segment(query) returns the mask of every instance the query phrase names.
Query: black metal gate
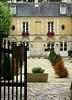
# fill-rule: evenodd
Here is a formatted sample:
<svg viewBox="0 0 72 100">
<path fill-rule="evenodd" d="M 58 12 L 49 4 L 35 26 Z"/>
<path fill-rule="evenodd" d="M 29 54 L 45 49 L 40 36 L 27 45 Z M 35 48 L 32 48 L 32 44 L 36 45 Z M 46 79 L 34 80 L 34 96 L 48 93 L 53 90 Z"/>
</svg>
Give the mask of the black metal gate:
<svg viewBox="0 0 72 100">
<path fill-rule="evenodd" d="M 3 45 L 2 48 L 0 46 L 0 100 L 27 100 L 27 47 L 25 46 L 25 42 L 23 46 L 14 46 L 14 44 L 11 45 L 13 45 L 12 47 L 14 48 L 10 49 L 10 44 L 9 40 L 7 44 L 5 40 Z M 10 54 L 12 54 L 12 58 L 11 59 Z"/>
</svg>

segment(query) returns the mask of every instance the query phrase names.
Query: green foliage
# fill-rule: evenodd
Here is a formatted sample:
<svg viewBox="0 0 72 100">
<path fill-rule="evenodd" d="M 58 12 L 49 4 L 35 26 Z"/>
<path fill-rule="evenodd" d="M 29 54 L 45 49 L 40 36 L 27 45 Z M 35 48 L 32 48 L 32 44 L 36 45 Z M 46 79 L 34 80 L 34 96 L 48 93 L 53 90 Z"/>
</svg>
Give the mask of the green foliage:
<svg viewBox="0 0 72 100">
<path fill-rule="evenodd" d="M 5 55 L 5 57 L 2 62 L 1 71 L 1 75 L 3 78 L 4 79 L 8 80 L 9 78 L 9 80 L 14 78 L 14 73 L 12 78 L 12 62 L 9 56 L 9 61 L 8 59 L 8 55 Z"/>
<path fill-rule="evenodd" d="M 10 9 L 5 5 L 3 5 L 0 1 L 0 37 L 7 37 L 9 35 L 11 27 L 12 19 L 12 14 L 10 14 Z"/>
<path fill-rule="evenodd" d="M 24 60 L 19 58 L 18 61 L 19 66 L 21 67 L 21 64 L 23 67 L 23 64 Z"/>
<path fill-rule="evenodd" d="M 60 57 L 59 59 L 60 55 L 56 54 L 53 58 L 52 66 L 53 64 L 55 66 L 58 61 L 59 63 Z"/>
<path fill-rule="evenodd" d="M 6 2 L 10 0 L 8 0 L 0 0 L 2 2 Z"/>
<path fill-rule="evenodd" d="M 54 50 L 52 50 L 49 55 L 49 59 L 51 63 L 53 62 L 53 58 L 55 55 L 55 54 Z"/>
<path fill-rule="evenodd" d="M 72 58 L 72 50 L 69 50 L 68 52 L 68 56 L 71 56 Z"/>
<path fill-rule="evenodd" d="M 40 67 L 34 67 L 33 69 L 32 67 L 32 72 L 35 73 L 43 73 L 45 70 Z"/>
</svg>

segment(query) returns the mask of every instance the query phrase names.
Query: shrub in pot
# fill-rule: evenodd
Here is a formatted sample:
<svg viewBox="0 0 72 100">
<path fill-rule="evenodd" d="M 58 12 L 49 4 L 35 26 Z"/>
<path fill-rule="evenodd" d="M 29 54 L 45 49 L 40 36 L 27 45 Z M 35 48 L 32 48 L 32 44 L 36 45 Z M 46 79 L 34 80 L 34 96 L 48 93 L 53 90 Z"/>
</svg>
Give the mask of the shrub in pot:
<svg viewBox="0 0 72 100">
<path fill-rule="evenodd" d="M 49 55 L 49 59 L 52 64 L 53 61 L 53 57 L 57 54 L 53 51 L 55 50 L 52 50 Z"/>
<path fill-rule="evenodd" d="M 66 67 L 64 67 L 64 63 L 61 59 L 56 65 L 55 69 L 55 73 L 61 78 L 69 77 L 68 76 L 68 71 Z"/>
<path fill-rule="evenodd" d="M 72 50 L 69 50 L 68 53 L 68 57 L 69 55 L 72 59 Z"/>
<path fill-rule="evenodd" d="M 17 62 L 16 62 L 16 58 L 13 59 L 14 60 L 14 73 L 15 75 L 19 74 L 19 69 L 20 67 L 19 67 L 19 63 L 17 67 Z M 17 73 L 17 70 L 18 70 L 18 73 Z M 18 69 L 17 69 L 18 68 Z"/>
<path fill-rule="evenodd" d="M 34 67 L 33 69 L 32 67 L 32 72 L 35 73 L 43 73 L 45 70 L 40 67 Z"/>
<path fill-rule="evenodd" d="M 19 58 L 18 59 L 18 63 L 20 68 L 22 68 L 20 67 L 24 65 L 23 64 L 24 60 Z"/>
<path fill-rule="evenodd" d="M 53 60 L 52 65 L 55 66 L 56 66 L 57 62 L 60 62 L 58 61 L 63 59 L 62 58 L 60 55 L 56 54 L 53 58 Z"/>
<path fill-rule="evenodd" d="M 2 72 L 1 75 L 3 78 L 4 79 L 8 80 L 9 79 L 10 80 L 14 78 L 14 72 L 12 75 L 13 70 L 12 72 L 12 62 L 9 56 L 9 59 L 7 54 L 6 53 L 5 57 L 2 62 L 1 71 Z M 8 66 L 8 64 L 9 64 L 9 65 Z"/>
</svg>

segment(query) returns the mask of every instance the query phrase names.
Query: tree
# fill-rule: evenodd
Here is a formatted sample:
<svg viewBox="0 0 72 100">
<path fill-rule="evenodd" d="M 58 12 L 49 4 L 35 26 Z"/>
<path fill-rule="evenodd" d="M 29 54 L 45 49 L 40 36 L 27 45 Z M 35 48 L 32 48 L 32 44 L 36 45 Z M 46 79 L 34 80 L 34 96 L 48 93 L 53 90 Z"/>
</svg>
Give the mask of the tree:
<svg viewBox="0 0 72 100">
<path fill-rule="evenodd" d="M 2 46 L 3 37 L 7 37 L 9 35 L 11 27 L 12 18 L 12 14 L 10 14 L 10 10 L 6 5 L 2 5 L 4 4 L 0 2 L 0 49 Z M 2 60 L 2 52 L 0 50 L 0 72 L 1 74 L 1 70 Z M 0 78 L 1 78 L 1 77 L 0 76 Z"/>
<path fill-rule="evenodd" d="M 0 0 L 0 1 L 5 2 L 10 1 L 8 0 Z"/>
<path fill-rule="evenodd" d="M 10 8 L 8 8 L 8 6 L 2 4 L 4 3 L 0 3 L 0 37 L 7 37 L 10 33 L 11 26 L 12 20 L 12 14 L 10 12 Z"/>
</svg>

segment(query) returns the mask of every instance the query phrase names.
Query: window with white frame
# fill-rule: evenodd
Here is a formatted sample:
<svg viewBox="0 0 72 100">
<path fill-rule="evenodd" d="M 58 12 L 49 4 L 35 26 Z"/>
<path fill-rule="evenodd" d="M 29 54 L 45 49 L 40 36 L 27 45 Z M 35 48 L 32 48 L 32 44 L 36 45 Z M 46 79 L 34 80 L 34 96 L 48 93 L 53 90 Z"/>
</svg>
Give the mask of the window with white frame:
<svg viewBox="0 0 72 100">
<path fill-rule="evenodd" d="M 60 14 L 66 14 L 66 5 L 64 4 L 63 3 L 60 7 Z"/>
<path fill-rule="evenodd" d="M 29 32 L 29 26 L 28 22 L 23 22 L 23 31 L 24 33 Z"/>
<path fill-rule="evenodd" d="M 11 14 L 16 14 L 16 6 L 11 6 Z"/>
<path fill-rule="evenodd" d="M 48 32 L 54 32 L 54 22 L 48 22 Z"/>
</svg>

